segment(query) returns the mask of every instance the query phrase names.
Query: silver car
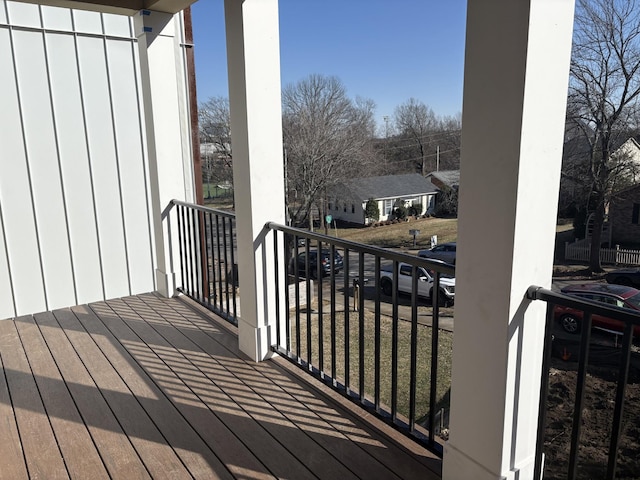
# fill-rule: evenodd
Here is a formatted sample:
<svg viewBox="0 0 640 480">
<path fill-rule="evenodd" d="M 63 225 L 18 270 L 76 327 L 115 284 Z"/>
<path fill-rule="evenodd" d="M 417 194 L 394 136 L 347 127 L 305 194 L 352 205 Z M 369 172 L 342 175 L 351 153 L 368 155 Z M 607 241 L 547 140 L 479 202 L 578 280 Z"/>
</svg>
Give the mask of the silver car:
<svg viewBox="0 0 640 480">
<path fill-rule="evenodd" d="M 434 246 L 430 249 L 424 250 L 420 250 L 418 253 L 418 257 L 437 259 L 445 262 L 454 266 L 456 262 L 456 242 L 449 242 Z"/>
</svg>

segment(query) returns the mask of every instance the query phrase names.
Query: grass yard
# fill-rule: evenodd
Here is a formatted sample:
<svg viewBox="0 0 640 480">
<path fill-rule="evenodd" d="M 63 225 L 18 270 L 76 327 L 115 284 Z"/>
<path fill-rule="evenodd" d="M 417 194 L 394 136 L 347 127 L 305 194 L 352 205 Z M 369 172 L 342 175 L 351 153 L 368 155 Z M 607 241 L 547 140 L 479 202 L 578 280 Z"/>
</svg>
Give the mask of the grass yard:
<svg viewBox="0 0 640 480">
<path fill-rule="evenodd" d="M 336 235 L 341 238 L 374 246 L 389 248 L 413 248 L 413 238 L 408 231 L 415 229 L 420 231 L 416 239 L 416 248 L 429 248 L 432 235 L 438 235 L 438 244 L 457 240 L 457 218 L 426 218 L 424 219 L 413 219 L 408 222 L 402 222 L 395 224 L 376 227 L 346 228 L 339 228 L 335 231 L 331 230 L 329 235 Z"/>
<path fill-rule="evenodd" d="M 362 357 L 364 365 L 364 391 L 367 398 L 373 401 L 375 385 L 375 320 L 373 312 L 365 310 L 362 321 L 362 331 L 359 312 L 339 310 L 335 312 L 335 342 L 336 348 L 335 357 L 336 371 L 332 376 L 342 383 L 346 384 L 346 366 L 345 345 L 348 345 L 349 380 L 347 385 L 354 391 L 359 391 L 360 347 L 360 333 L 364 334 L 364 348 Z M 332 365 L 331 342 L 331 319 L 329 303 L 323 306 L 322 329 L 323 366 L 319 366 L 319 355 L 320 343 L 319 339 L 320 317 L 316 310 L 300 312 L 299 343 L 298 342 L 295 315 L 292 311 L 291 324 L 291 350 L 305 360 L 310 356 L 312 365 L 331 375 Z M 417 348 L 417 363 L 415 384 L 416 392 L 416 421 L 426 426 L 428 422 L 432 331 L 431 327 L 418 324 L 416 328 Z M 410 376 L 411 330 L 411 322 L 400 320 L 397 323 L 398 332 L 397 349 L 398 354 L 397 379 L 397 412 L 408 419 L 410 404 L 411 380 Z M 380 393 L 381 403 L 388 412 L 392 403 L 392 352 L 393 322 L 390 316 L 381 315 L 380 324 L 380 351 L 378 356 L 380 363 Z M 451 332 L 439 331 L 437 399 L 436 412 L 443 408 L 447 411 L 444 419 L 448 418 L 453 336 Z M 311 351 L 307 349 L 308 344 L 307 335 L 310 325 Z M 348 342 L 344 341 L 348 334 Z M 349 328 L 345 329 L 347 323 Z"/>
</svg>

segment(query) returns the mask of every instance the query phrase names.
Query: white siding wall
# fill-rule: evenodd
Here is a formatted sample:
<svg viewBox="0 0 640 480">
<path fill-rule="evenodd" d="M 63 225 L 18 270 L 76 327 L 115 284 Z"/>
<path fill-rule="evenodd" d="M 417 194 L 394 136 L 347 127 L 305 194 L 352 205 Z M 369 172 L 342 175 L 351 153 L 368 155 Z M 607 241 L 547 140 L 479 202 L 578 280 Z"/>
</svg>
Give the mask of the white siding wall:
<svg viewBox="0 0 640 480">
<path fill-rule="evenodd" d="M 129 17 L 69 10 L 0 0 L 0 318 L 4 318 L 131 294 L 154 290 L 154 263 L 150 227 L 147 171 L 141 110 L 136 45 Z"/>
</svg>

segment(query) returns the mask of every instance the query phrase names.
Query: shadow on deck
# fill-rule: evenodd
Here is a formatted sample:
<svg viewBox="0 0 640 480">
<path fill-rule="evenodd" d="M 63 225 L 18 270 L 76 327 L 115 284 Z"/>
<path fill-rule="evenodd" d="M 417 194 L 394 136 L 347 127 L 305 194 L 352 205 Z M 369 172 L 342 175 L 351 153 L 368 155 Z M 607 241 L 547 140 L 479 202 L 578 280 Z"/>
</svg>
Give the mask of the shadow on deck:
<svg viewBox="0 0 640 480">
<path fill-rule="evenodd" d="M 148 294 L 0 321 L 0 362 L 4 374 L 0 379 L 0 479 L 43 478 L 127 478 L 236 478 L 249 479 L 274 478 L 359 478 L 440 479 L 441 461 L 397 432 L 291 367 L 287 362 L 278 358 L 257 364 L 245 359 L 238 349 L 235 329 L 184 298 L 168 299 Z"/>
</svg>

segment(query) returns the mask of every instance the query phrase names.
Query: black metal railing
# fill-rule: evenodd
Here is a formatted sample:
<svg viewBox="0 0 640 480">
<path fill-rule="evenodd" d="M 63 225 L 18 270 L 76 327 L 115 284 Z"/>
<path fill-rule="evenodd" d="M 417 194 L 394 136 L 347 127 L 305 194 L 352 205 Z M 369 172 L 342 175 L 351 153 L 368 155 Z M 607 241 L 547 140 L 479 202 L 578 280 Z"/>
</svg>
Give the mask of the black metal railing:
<svg viewBox="0 0 640 480">
<path fill-rule="evenodd" d="M 640 325 L 640 313 L 632 310 L 610 306 L 600 303 L 558 293 L 537 287 L 530 287 L 527 293 L 528 299 L 547 301 L 547 311 L 540 401 L 536 463 L 534 478 L 542 478 L 543 462 L 543 454 L 550 455 L 551 451 L 557 452 L 565 447 L 546 435 L 550 370 L 552 366 L 552 352 L 561 350 L 567 360 L 567 347 L 560 349 L 553 343 L 568 342 L 553 335 L 556 319 L 555 306 L 569 307 L 583 312 L 580 333 L 574 343 L 578 359 L 573 412 L 571 420 L 567 461 L 565 465 L 567 472 L 551 471 L 549 467 L 545 467 L 545 478 L 600 478 L 615 479 L 623 427 L 635 426 L 636 418 L 623 418 L 625 403 L 625 393 L 630 372 L 634 326 Z M 605 465 L 594 465 L 592 458 L 579 458 L 581 442 L 581 434 L 586 427 L 583 413 L 585 408 L 585 393 L 587 389 L 587 371 L 597 369 L 593 374 L 603 374 L 614 379 L 616 392 L 612 415 L 609 442 L 606 446 L 608 459 Z M 619 321 L 624 324 L 621 343 L 615 341 L 607 358 L 617 358 L 617 367 L 597 365 L 590 353 L 593 348 L 592 335 L 592 318 L 595 314 Z M 623 472 L 624 477 L 637 476 L 637 465 L 635 475 Z M 602 416 L 607 413 L 601 410 L 597 415 Z M 602 410 L 601 404 L 598 409 Z"/>
<path fill-rule="evenodd" d="M 179 201 L 172 199 L 171 204 L 174 208 L 178 234 L 178 247 L 180 262 L 180 274 L 178 290 L 232 323 L 237 324 L 238 310 L 238 300 L 237 296 L 238 278 L 236 259 L 235 214 Z M 167 215 L 169 231 L 171 228 L 171 216 Z"/>
<path fill-rule="evenodd" d="M 426 259 L 271 223 L 266 227 L 272 231 L 276 270 L 275 285 L 286 290 L 278 292 L 276 343 L 273 349 L 364 408 L 375 414 L 438 454 L 442 455 L 442 443 L 436 434 L 448 426 L 448 405 L 450 382 L 451 332 L 440 332 L 441 309 L 453 303 L 454 280 L 443 280 L 442 276 L 453 277 L 455 267 Z M 408 294 L 403 297 L 395 286 L 400 285 Z"/>
</svg>

